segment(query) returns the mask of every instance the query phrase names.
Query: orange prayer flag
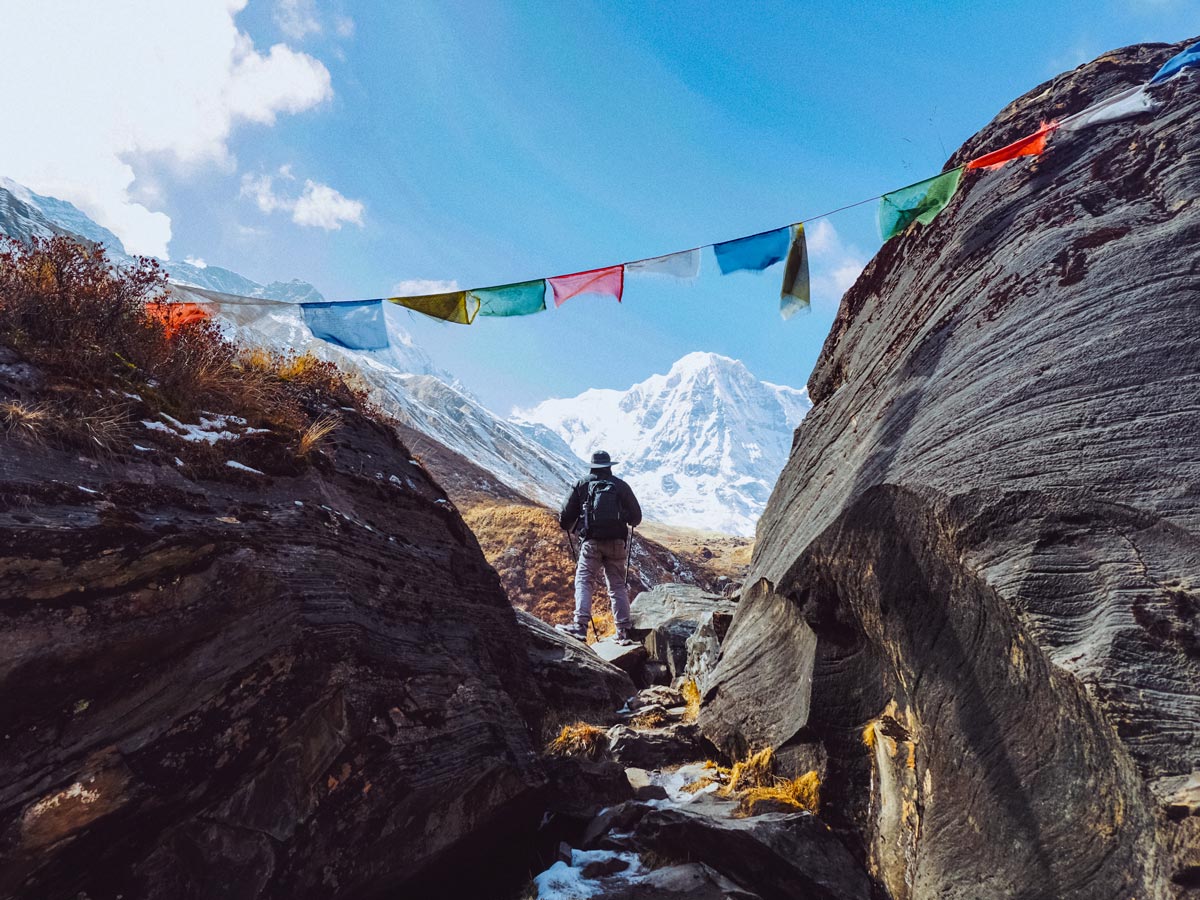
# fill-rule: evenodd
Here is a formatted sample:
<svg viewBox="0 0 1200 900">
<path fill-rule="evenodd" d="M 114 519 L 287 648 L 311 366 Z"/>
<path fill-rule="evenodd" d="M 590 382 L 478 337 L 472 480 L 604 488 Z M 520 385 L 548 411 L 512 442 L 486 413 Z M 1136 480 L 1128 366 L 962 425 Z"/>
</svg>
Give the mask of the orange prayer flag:
<svg viewBox="0 0 1200 900">
<path fill-rule="evenodd" d="M 150 302 L 145 305 L 146 313 L 163 324 L 168 339 L 172 338 L 180 328 L 186 325 L 206 320 L 211 317 L 211 313 L 200 304 L 183 302 Z"/>
<path fill-rule="evenodd" d="M 1057 121 L 1041 125 L 1039 130 L 1004 147 L 974 159 L 966 164 L 965 169 L 989 169 L 998 168 L 1006 162 L 1019 157 L 1040 155 L 1044 151 L 1048 137 L 1059 126 Z"/>
</svg>

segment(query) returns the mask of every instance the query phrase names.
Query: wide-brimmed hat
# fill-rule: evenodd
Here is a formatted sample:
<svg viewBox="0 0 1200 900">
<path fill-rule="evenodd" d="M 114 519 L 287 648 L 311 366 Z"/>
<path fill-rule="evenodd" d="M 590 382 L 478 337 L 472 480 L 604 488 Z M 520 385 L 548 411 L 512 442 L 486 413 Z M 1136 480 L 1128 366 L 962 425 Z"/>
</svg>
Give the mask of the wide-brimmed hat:
<svg viewBox="0 0 1200 900">
<path fill-rule="evenodd" d="M 611 467 L 614 463 L 607 452 L 601 450 L 593 453 L 591 457 L 590 468 L 593 469 Z"/>
</svg>

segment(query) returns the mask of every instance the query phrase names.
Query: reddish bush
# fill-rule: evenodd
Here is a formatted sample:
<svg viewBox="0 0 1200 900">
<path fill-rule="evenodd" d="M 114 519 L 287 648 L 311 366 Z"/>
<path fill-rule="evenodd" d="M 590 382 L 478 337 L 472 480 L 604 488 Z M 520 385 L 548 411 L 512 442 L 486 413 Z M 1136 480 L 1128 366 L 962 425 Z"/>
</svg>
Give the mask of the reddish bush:
<svg viewBox="0 0 1200 900">
<path fill-rule="evenodd" d="M 150 410 L 186 416 L 206 409 L 243 416 L 255 424 L 291 434 L 298 448 L 303 439 L 305 456 L 314 446 L 310 427 L 333 407 L 348 407 L 367 412 L 366 391 L 350 386 L 336 366 L 307 354 L 286 354 L 239 348 L 227 340 L 208 317 L 173 316 L 167 299 L 167 278 L 156 261 L 140 257 L 127 267 L 112 266 L 101 247 L 88 248 L 64 237 L 25 243 L 0 238 L 0 343 L 11 347 L 50 373 L 73 381 L 80 387 L 58 411 L 62 418 L 93 413 L 99 400 L 93 388 L 103 387 L 136 393 Z"/>
</svg>

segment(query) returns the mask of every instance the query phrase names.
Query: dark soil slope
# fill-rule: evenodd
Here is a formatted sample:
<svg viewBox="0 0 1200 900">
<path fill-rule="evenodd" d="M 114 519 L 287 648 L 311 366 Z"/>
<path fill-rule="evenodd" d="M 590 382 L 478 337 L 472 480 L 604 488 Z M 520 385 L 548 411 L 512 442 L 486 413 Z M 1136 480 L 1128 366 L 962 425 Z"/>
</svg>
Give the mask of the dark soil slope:
<svg viewBox="0 0 1200 900">
<path fill-rule="evenodd" d="M 808 387 L 815 405 L 798 430 L 793 451 L 759 528 L 747 591 L 729 634 L 701 723 L 728 750 L 772 744 L 797 767 L 816 763 L 824 772 L 822 815 L 850 838 L 895 898 L 1047 897 L 1098 900 L 1168 896 L 1200 881 L 1200 820 L 1169 798 L 1200 764 L 1200 139 L 1200 79 L 1191 73 L 1153 90 L 1159 109 L 1141 118 L 1054 136 L 1044 157 L 967 175 L 958 194 L 937 221 L 887 243 L 846 296 Z M 1146 79 L 1181 46 L 1144 45 L 1114 52 L 1040 86 L 1008 107 L 949 161 L 956 164 Z"/>
</svg>

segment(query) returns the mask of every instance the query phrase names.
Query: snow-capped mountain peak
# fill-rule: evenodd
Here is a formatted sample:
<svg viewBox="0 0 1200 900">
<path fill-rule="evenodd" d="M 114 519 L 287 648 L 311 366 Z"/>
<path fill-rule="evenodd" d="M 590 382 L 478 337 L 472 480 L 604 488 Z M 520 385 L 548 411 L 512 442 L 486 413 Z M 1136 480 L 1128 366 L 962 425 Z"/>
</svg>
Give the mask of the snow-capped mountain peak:
<svg viewBox="0 0 1200 900">
<path fill-rule="evenodd" d="M 513 420 L 524 425 L 540 424 L 561 437 L 578 457 L 586 458 L 596 449 L 607 449 L 618 462 L 618 472 L 636 489 L 647 517 L 667 523 L 751 535 L 773 485 L 786 460 L 795 426 L 811 406 L 805 391 L 757 380 L 742 362 L 715 353 L 693 352 L 678 360 L 666 374 L 655 374 L 628 390 L 592 389 L 574 398 L 548 400 L 531 409 L 514 411 Z"/>
</svg>

